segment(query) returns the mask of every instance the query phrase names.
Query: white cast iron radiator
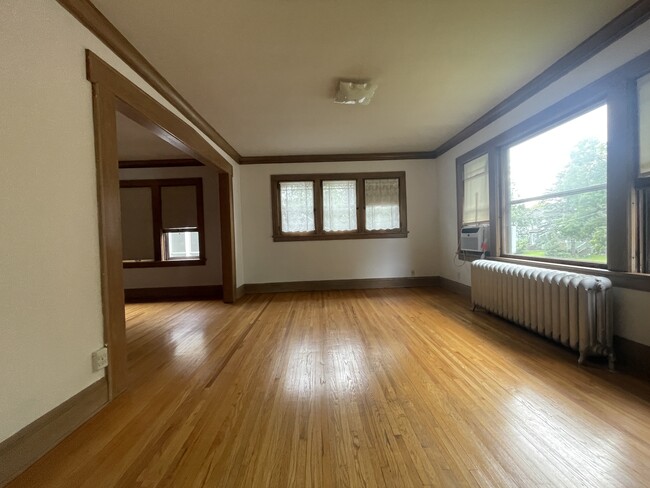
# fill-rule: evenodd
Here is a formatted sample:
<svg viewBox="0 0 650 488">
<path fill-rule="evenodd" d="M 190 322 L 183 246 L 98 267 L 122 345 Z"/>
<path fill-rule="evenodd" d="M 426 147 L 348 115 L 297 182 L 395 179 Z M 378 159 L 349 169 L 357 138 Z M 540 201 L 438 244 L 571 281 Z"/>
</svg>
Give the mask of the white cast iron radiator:
<svg viewBox="0 0 650 488">
<path fill-rule="evenodd" d="M 471 293 L 473 308 L 479 306 L 495 314 L 572 348 L 580 353 L 578 361 L 581 365 L 588 355 L 608 356 L 610 369 L 614 369 L 612 302 L 612 283 L 606 278 L 487 260 L 477 260 L 472 263 Z"/>
</svg>

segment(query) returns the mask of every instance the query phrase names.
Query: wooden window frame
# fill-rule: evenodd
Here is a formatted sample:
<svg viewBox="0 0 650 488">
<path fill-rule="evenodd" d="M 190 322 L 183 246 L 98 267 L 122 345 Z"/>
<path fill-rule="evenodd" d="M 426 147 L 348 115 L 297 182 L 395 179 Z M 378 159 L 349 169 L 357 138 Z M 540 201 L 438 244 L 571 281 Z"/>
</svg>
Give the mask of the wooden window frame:
<svg viewBox="0 0 650 488">
<path fill-rule="evenodd" d="M 154 179 L 120 180 L 120 188 L 151 188 L 152 210 L 154 260 L 140 261 L 123 261 L 123 268 L 141 268 L 187 266 L 202 266 L 206 264 L 205 249 L 205 234 L 202 178 L 176 178 L 172 179 Z M 199 234 L 199 258 L 173 259 L 164 259 L 163 246 L 164 234 L 169 231 L 163 228 L 162 220 L 162 187 L 195 186 L 197 216 L 197 226 L 196 230 Z"/>
<path fill-rule="evenodd" d="M 490 216 L 490 252 L 494 259 L 532 265 L 542 265 L 559 269 L 610 276 L 617 286 L 650 291 L 650 274 L 650 268 L 647 255 L 650 230 L 644 230 L 646 217 L 641 199 L 643 188 L 650 186 L 650 177 L 639 176 L 638 103 L 636 93 L 636 80 L 650 72 L 650 50 L 537 114 L 466 153 L 456 159 L 458 228 L 457 235 L 458 241 L 462 224 L 463 187 L 462 170 L 465 163 L 487 153 L 488 161 Z M 505 235 L 504 225 L 507 209 L 506 165 L 508 147 L 546 131 L 601 104 L 608 104 L 607 191 L 607 264 L 603 266 L 595 263 L 504 254 Z M 459 253 L 459 259 L 471 261 L 478 258 L 480 253 Z"/>
<path fill-rule="evenodd" d="M 275 242 L 327 240 L 365 239 L 380 238 L 408 238 L 406 195 L 406 176 L 404 171 L 398 172 L 335 173 L 321 174 L 306 174 L 272 175 L 271 180 L 272 212 L 273 238 Z M 400 228 L 392 230 L 366 230 L 365 201 L 365 180 L 372 179 L 398 179 L 399 195 Z M 295 182 L 297 181 L 306 181 L 313 182 L 314 194 L 314 215 L 315 231 L 306 233 L 290 233 L 282 232 L 281 225 L 281 208 L 279 187 L 281 182 Z M 356 181 L 357 215 L 357 231 L 323 231 L 322 197 L 323 191 L 322 181 Z"/>
</svg>

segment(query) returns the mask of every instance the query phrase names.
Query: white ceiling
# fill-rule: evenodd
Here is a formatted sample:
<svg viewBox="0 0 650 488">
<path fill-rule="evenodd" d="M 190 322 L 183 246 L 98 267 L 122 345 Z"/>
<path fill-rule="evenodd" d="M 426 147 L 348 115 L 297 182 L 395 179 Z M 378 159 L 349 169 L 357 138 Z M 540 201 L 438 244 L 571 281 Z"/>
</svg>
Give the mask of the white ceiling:
<svg viewBox="0 0 650 488">
<path fill-rule="evenodd" d="M 633 0 L 211 0 L 94 0 L 94 4 L 240 154 L 245 156 L 408 151 L 424 151 L 434 149 L 525 84 L 629 6 Z M 345 106 L 332 103 L 337 78 L 371 79 L 380 85 L 370 106 Z"/>
<path fill-rule="evenodd" d="M 123 161 L 148 160 L 181 159 L 186 159 L 191 157 L 171 145 L 147 129 L 118 112 L 116 121 L 117 133 L 117 142 L 118 160 Z"/>
</svg>

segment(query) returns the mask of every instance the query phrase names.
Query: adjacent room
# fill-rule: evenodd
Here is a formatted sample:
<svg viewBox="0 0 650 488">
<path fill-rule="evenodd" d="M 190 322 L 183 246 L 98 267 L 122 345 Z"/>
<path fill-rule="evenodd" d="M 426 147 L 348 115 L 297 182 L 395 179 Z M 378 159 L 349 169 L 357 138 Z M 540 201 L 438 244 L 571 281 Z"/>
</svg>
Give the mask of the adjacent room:
<svg viewBox="0 0 650 488">
<path fill-rule="evenodd" d="M 650 0 L 471 0 L 450 2 L 302 1 L 6 0 L 0 4 L 0 137 L 3 246 L 0 255 L 0 486 L 16 487 L 266 487 L 649 486 L 650 471 Z"/>
</svg>

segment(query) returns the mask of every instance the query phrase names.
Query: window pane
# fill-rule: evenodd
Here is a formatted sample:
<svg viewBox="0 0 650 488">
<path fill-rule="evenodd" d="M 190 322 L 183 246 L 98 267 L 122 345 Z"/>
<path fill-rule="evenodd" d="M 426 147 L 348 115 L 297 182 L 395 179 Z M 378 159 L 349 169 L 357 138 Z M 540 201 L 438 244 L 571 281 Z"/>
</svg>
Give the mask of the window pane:
<svg viewBox="0 0 650 488">
<path fill-rule="evenodd" d="M 639 140 L 640 172 L 643 174 L 650 174 L 650 74 L 639 79 L 637 83 L 638 91 L 639 115 Z"/>
<path fill-rule="evenodd" d="M 510 254 L 586 261 L 600 263 L 606 263 L 607 207 L 607 106 L 602 106 L 508 149 L 509 189 L 509 205 L 506 222 L 506 252 Z"/>
<path fill-rule="evenodd" d="M 166 259 L 188 259 L 200 257 L 199 240 L 199 235 L 198 231 L 180 231 L 176 232 L 165 232 L 165 239 Z"/>
<path fill-rule="evenodd" d="M 154 242 L 152 208 L 152 193 L 150 187 L 125 187 L 120 189 L 121 209 L 122 241 L 123 261 L 154 261 Z"/>
<path fill-rule="evenodd" d="M 388 230 L 400 228 L 399 189 L 399 179 L 395 178 L 388 179 L 369 179 L 365 180 L 365 202 L 366 230 Z"/>
<path fill-rule="evenodd" d="M 464 186 L 463 195 L 463 224 L 485 222 L 489 221 L 489 191 L 488 168 L 488 155 L 486 154 L 465 164 L 463 170 L 463 182 Z"/>
<path fill-rule="evenodd" d="M 356 180 L 348 180 L 344 181 L 322 181 L 323 193 L 323 229 L 326 231 L 348 231 L 357 230 L 357 224 L 356 211 L 357 207 L 356 196 Z"/>
<path fill-rule="evenodd" d="M 303 182 L 280 182 L 280 191 L 281 231 L 289 233 L 304 232 L 312 232 L 315 230 L 314 219 L 314 204 L 313 181 L 305 181 Z"/>
</svg>

